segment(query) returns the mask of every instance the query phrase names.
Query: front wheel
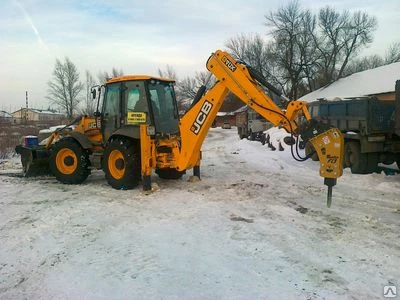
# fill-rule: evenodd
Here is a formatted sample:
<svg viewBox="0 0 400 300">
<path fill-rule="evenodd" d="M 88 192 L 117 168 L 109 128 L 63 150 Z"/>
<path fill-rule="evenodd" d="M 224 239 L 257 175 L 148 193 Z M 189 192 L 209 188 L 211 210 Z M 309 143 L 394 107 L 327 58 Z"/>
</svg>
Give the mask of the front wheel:
<svg viewBox="0 0 400 300">
<path fill-rule="evenodd" d="M 52 172 L 55 176 L 57 180 L 63 183 L 70 184 L 79 184 L 86 180 L 86 179 L 90 173 L 89 165 L 90 166 L 89 156 L 87 150 L 83 149 L 79 143 L 72 138 L 66 137 L 57 142 L 52 148 L 50 156 L 50 161 L 49 165 Z"/>
<path fill-rule="evenodd" d="M 110 142 L 110 143 L 106 148 L 104 155 L 104 163 L 103 167 L 107 181 L 113 188 L 126 190 L 131 189 L 138 185 L 141 175 L 140 149 L 137 143 L 126 139 L 122 139 L 118 138 Z"/>
</svg>

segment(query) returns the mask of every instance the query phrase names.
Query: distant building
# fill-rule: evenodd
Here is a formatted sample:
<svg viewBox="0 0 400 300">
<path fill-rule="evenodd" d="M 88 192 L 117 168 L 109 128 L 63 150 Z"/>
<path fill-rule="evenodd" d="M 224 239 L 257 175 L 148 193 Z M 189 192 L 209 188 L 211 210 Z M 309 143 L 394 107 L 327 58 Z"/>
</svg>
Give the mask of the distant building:
<svg viewBox="0 0 400 300">
<path fill-rule="evenodd" d="M 3 111 L 0 111 L 0 123 L 11 123 L 12 119 L 12 115 L 7 112 Z"/>
<path fill-rule="evenodd" d="M 13 120 L 13 122 L 19 124 L 28 121 L 38 122 L 59 121 L 65 118 L 64 114 L 52 111 L 38 109 L 28 108 L 22 108 L 12 113 L 11 113 Z"/>
<path fill-rule="evenodd" d="M 319 89 L 301 97 L 300 100 L 310 102 L 322 99 L 330 100 L 348 98 L 367 96 L 373 96 L 380 100 L 395 100 L 395 86 L 396 80 L 400 79 L 400 62 L 387 65 L 349 75 Z"/>
<path fill-rule="evenodd" d="M 217 112 L 217 115 L 213 123 L 213 127 L 221 127 L 224 123 L 228 123 L 232 126 L 236 126 L 236 121 L 234 112 Z"/>
</svg>

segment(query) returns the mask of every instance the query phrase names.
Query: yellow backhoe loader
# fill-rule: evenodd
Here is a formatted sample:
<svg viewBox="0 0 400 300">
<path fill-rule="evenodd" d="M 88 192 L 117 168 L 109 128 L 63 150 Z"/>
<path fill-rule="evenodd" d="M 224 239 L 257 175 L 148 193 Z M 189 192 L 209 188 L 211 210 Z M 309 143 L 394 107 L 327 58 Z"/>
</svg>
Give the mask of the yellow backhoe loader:
<svg viewBox="0 0 400 300">
<path fill-rule="evenodd" d="M 189 169 L 193 169 L 193 175 L 200 177 L 201 146 L 229 90 L 242 101 L 274 125 L 282 127 L 292 134 L 292 154 L 295 159 L 302 160 L 298 155 L 296 142 L 300 136 L 304 142 L 310 142 L 318 155 L 320 163 L 320 174 L 328 188 L 328 207 L 331 203 L 332 188 L 336 183 L 336 179 L 342 175 L 343 159 L 343 136 L 338 129 L 328 127 L 311 119 L 305 102 L 288 100 L 251 67 L 242 62 L 237 61 L 226 52 L 218 50 L 209 57 L 206 67 L 217 79 L 215 85 L 207 91 L 205 86 L 201 87 L 188 111 L 180 119 L 172 80 L 147 76 L 124 76 L 111 79 L 102 86 L 93 90 L 93 95 L 99 103 L 102 91 L 104 94 L 102 108 L 93 119 L 82 117 L 76 129 L 71 132 L 54 134 L 48 144 L 40 149 L 29 150 L 25 147 L 20 147 L 21 159 L 25 169 L 34 164 L 36 157 L 48 157 L 50 170 L 60 182 L 74 184 L 82 183 L 90 173 L 91 168 L 103 168 L 107 182 L 115 189 L 132 189 L 142 180 L 143 190 L 151 190 L 151 175 L 154 170 L 161 178 L 178 179 Z M 269 96 L 272 91 L 285 101 L 285 108 L 281 109 Z"/>
</svg>

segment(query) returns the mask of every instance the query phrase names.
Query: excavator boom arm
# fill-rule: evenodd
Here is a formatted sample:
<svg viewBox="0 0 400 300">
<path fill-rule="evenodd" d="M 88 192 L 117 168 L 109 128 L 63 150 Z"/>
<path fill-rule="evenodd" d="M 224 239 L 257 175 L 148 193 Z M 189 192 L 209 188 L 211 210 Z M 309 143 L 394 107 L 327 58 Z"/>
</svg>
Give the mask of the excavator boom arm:
<svg viewBox="0 0 400 300">
<path fill-rule="evenodd" d="M 232 92 L 242 101 L 274 125 L 282 127 L 288 132 L 296 136 L 301 136 L 306 142 L 310 142 L 317 153 L 320 160 L 320 175 L 325 178 L 325 183 L 328 187 L 328 206 L 330 206 L 331 190 L 336 183 L 336 179 L 342 175 L 343 161 L 343 136 L 337 128 L 329 128 L 325 125 L 319 123 L 312 119 L 307 108 L 307 103 L 300 101 L 288 101 L 285 109 L 281 109 L 270 97 L 267 92 L 271 85 L 266 87 L 261 84 L 264 78 L 258 78 L 250 68 L 243 63 L 237 61 L 226 52 L 218 50 L 207 60 L 207 68 L 217 79 L 216 84 L 200 98 L 182 118 L 180 123 L 181 141 L 181 154 L 177 164 L 179 171 L 199 165 L 201 146 L 219 110 L 228 91 Z"/>
</svg>

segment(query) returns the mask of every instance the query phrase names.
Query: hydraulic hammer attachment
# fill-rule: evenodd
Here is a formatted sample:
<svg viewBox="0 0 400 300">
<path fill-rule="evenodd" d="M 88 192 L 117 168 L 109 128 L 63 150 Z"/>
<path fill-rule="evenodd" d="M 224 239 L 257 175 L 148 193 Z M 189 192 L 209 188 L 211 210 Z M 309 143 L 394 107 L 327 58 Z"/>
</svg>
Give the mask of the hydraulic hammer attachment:
<svg viewBox="0 0 400 300">
<path fill-rule="evenodd" d="M 315 136 L 309 140 L 316 152 L 317 152 L 320 163 L 320 174 L 324 179 L 324 184 L 328 186 L 327 206 L 330 207 L 332 199 L 332 188 L 336 183 L 337 178 L 341 176 L 343 172 L 344 143 L 343 135 L 337 128 L 332 128 Z"/>
<path fill-rule="evenodd" d="M 311 143 L 312 147 L 317 153 L 320 163 L 320 176 L 324 177 L 324 184 L 328 186 L 327 206 L 330 207 L 332 200 L 332 187 L 336 184 L 337 178 L 341 176 L 343 172 L 344 148 L 344 138 L 339 129 L 330 127 L 329 125 L 319 122 L 314 119 L 310 119 L 299 126 L 298 131 L 301 135 L 304 141 Z"/>
</svg>

